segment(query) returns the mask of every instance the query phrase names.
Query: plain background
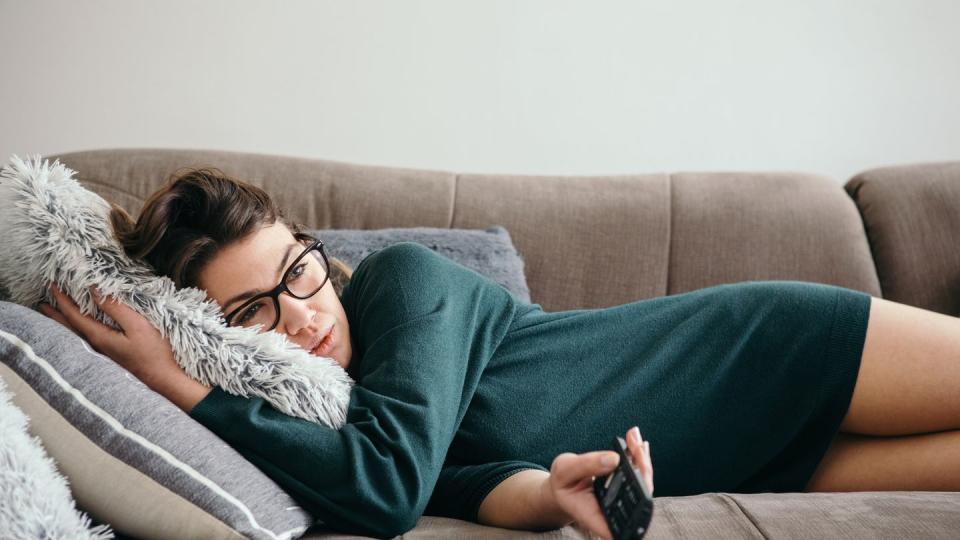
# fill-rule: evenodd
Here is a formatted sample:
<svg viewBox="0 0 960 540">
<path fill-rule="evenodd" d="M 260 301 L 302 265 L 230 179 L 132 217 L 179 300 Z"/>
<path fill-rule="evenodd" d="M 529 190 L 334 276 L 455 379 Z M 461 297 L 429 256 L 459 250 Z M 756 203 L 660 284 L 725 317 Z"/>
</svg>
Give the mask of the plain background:
<svg viewBox="0 0 960 540">
<path fill-rule="evenodd" d="M 483 0 L 479 1 L 260 1 L 0 0 L 0 157 L 114 147 L 162 147 L 220 149 L 313 157 L 361 163 L 471 172 L 561 174 L 774 170 L 822 173 L 842 182 L 860 170 L 891 164 L 960 159 L 960 3 L 954 0 L 630 1 Z"/>
</svg>

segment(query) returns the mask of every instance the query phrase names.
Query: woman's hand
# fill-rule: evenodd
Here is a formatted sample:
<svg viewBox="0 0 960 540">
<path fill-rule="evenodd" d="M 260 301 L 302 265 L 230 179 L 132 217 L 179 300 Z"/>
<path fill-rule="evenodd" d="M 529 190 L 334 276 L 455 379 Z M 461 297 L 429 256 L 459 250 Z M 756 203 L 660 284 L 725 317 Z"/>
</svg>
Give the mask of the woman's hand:
<svg viewBox="0 0 960 540">
<path fill-rule="evenodd" d="M 611 539 L 611 534 L 593 490 L 593 477 L 607 475 L 615 469 L 619 461 L 619 455 L 613 451 L 596 451 L 582 454 L 566 453 L 557 456 L 551 466 L 549 488 L 555 503 L 582 527 L 606 539 Z M 653 470 L 649 452 L 649 442 L 642 441 L 638 427 L 633 427 L 628 432 L 626 437 L 629 454 L 633 465 L 647 485 L 651 495 L 653 492 Z"/>
<path fill-rule="evenodd" d="M 147 319 L 126 305 L 93 294 L 94 302 L 121 327 L 119 331 L 101 323 L 91 316 L 83 315 L 75 302 L 54 285 L 51 289 L 57 301 L 57 309 L 45 303 L 40 305 L 41 312 L 59 322 L 86 340 L 99 352 L 114 360 L 155 391 L 162 394 L 187 412 L 209 392 L 209 388 L 190 378 L 176 362 L 171 345 Z"/>
</svg>

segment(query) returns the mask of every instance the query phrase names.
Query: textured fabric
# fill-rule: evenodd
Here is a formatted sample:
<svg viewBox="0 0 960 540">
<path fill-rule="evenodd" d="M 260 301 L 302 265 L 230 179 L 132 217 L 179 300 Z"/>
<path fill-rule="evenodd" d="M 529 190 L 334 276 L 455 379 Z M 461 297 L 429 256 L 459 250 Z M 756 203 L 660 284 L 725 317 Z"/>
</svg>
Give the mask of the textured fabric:
<svg viewBox="0 0 960 540">
<path fill-rule="evenodd" d="M 728 496 L 765 538 L 817 538 L 874 540 L 888 538 L 898 538 L 942 540 L 957 538 L 960 527 L 960 492 L 921 492 L 794 493 L 777 496 L 732 494 Z"/>
<path fill-rule="evenodd" d="M 532 299 L 549 311 L 608 306 L 720 284 L 752 280 L 801 280 L 844 286 L 879 296 L 879 286 L 857 210 L 836 181 L 811 174 L 758 172 L 649 174 L 610 176 L 527 176 L 461 174 L 348 164 L 321 160 L 218 151 L 151 149 L 112 149 L 55 155 L 79 173 L 79 179 L 92 189 L 134 211 L 171 174 L 181 167 L 212 165 L 266 189 L 294 219 L 309 228 L 360 229 L 421 227 L 479 229 L 500 225 L 508 230 L 523 260 Z"/>
<path fill-rule="evenodd" d="M 22 379 L 58 413 L 105 453 L 129 465 L 189 502 L 196 511 L 208 513 L 238 532 L 251 538 L 280 538 L 298 536 L 312 523 L 312 518 L 272 481 L 219 439 L 194 421 L 174 405 L 149 389 L 112 361 L 90 350 L 87 344 L 58 323 L 36 312 L 15 304 L 0 302 L 0 360 Z M 69 477 L 73 488 L 88 494 L 106 490 L 136 492 L 136 488 L 123 485 L 123 476 L 104 483 L 103 476 L 90 475 L 85 477 Z M 97 461 L 84 460 L 84 454 L 68 452 L 58 457 L 64 470 L 94 466 Z M 112 507 L 96 518 L 113 525 L 112 516 L 137 508 L 133 505 Z M 150 518 L 163 520 L 192 518 L 164 512 L 150 515 L 138 515 L 144 526 Z M 43 422 L 44 418 L 32 418 L 35 425 Z"/>
<path fill-rule="evenodd" d="M 523 260 L 512 243 L 508 231 L 501 227 L 492 227 L 485 230 L 472 230 L 425 228 L 413 228 L 370 230 L 320 230 L 311 232 L 324 241 L 326 252 L 354 268 L 370 253 L 398 242 L 411 241 L 422 244 L 454 261 L 467 267 L 497 282 L 523 301 L 530 302 L 530 297 L 524 273 Z"/>
<path fill-rule="evenodd" d="M 567 177 L 462 174 L 457 177 L 456 197 L 453 203 L 453 227 L 472 228 L 498 223 L 509 230 L 514 243 L 524 256 L 532 299 L 549 311 L 614 305 L 637 299 L 660 296 L 666 293 L 671 219 L 670 176 L 665 174 L 617 176 Z"/>
<path fill-rule="evenodd" d="M 666 294 L 686 292 L 718 284 L 762 280 L 798 280 L 842 286 L 880 297 L 880 290 L 870 251 L 856 207 L 835 180 L 816 175 L 795 173 L 680 173 L 671 176 L 672 218 L 669 281 Z"/>
<path fill-rule="evenodd" d="M 884 298 L 955 316 L 960 315 L 960 162 L 947 162 L 881 168 L 862 172 L 849 181 L 845 187 L 860 210 L 876 263 Z"/>
<path fill-rule="evenodd" d="M 801 491 L 837 430 L 848 405 L 857 375 L 871 297 L 858 291 L 813 283 L 768 281 L 731 284 L 604 309 L 545 313 L 536 308 L 518 315 L 507 337 L 500 343 L 446 457 L 456 463 L 484 463 L 522 459 L 546 466 L 562 451 L 583 452 L 607 447 L 611 438 L 636 424 L 650 443 L 657 474 L 657 495 L 668 496 L 717 491 Z"/>
<path fill-rule="evenodd" d="M 115 149 L 78 152 L 44 157 L 57 159 L 78 172 L 78 179 L 109 200 L 116 202 L 135 215 L 149 196 L 180 169 L 195 167 L 216 167 L 226 173 L 265 189 L 284 211 L 287 217 L 309 228 L 373 229 L 395 227 L 449 227 L 456 176 L 451 173 L 347 164 L 324 160 L 212 150 L 151 149 Z"/>
<path fill-rule="evenodd" d="M 355 347 L 350 369 L 358 380 L 341 434 L 276 413 L 260 400 L 239 398 L 214 390 L 191 414 L 240 449 L 333 529 L 380 535 L 396 534 L 410 527 L 436 482 L 427 513 L 474 520 L 481 499 L 507 474 L 526 468 L 545 468 L 563 451 L 584 452 L 607 447 L 611 438 L 637 423 L 648 440 L 657 469 L 657 495 L 685 495 L 715 491 L 802 491 L 836 432 L 849 404 L 857 374 L 871 298 L 867 294 L 835 286 L 789 281 L 750 282 L 726 285 L 604 309 L 546 313 L 537 305 L 518 302 L 495 284 L 417 244 L 404 243 L 376 252 L 361 263 L 343 297 Z M 380 528 L 368 522 L 389 517 L 371 509 L 390 508 L 402 518 Z"/>
<path fill-rule="evenodd" d="M 432 516 L 424 516 L 419 519 L 415 528 L 397 538 L 420 540 L 498 540 L 502 539 L 517 540 L 587 540 L 592 538 L 581 530 L 571 525 L 560 529 L 537 532 L 517 530 L 486 526 L 455 519 Z M 364 539 L 368 537 L 332 532 L 320 524 L 303 535 L 303 540 L 347 540 Z"/>
</svg>

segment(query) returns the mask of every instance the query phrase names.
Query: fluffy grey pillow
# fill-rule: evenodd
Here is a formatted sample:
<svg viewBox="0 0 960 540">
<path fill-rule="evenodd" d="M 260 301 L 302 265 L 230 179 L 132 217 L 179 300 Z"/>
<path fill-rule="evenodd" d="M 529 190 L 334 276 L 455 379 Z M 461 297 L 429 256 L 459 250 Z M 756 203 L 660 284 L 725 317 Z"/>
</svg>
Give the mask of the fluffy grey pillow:
<svg viewBox="0 0 960 540">
<path fill-rule="evenodd" d="M 399 242 L 410 241 L 422 244 L 454 261 L 471 269 L 498 283 L 524 302 L 530 302 L 529 289 L 525 278 L 523 261 L 513 244 L 507 230 L 499 225 L 483 230 L 420 228 L 398 228 L 371 230 L 325 229 L 309 232 L 324 241 L 326 252 L 355 268 L 363 258 L 375 251 Z"/>
</svg>

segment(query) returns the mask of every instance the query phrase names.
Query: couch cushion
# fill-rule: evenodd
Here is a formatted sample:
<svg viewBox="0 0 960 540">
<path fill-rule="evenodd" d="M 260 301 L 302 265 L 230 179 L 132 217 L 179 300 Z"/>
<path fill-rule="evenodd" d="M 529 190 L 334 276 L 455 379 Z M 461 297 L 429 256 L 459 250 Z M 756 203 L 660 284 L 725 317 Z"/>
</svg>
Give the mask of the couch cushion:
<svg viewBox="0 0 960 540">
<path fill-rule="evenodd" d="M 179 169 L 198 167 L 215 167 L 230 175 L 265 189 L 284 211 L 287 217 L 310 228 L 346 228 L 367 229 L 397 227 L 449 227 L 455 175 L 451 173 L 371 166 L 363 166 L 324 160 L 228 151 L 173 149 L 109 149 L 43 156 L 51 161 L 57 159 L 78 173 L 76 178 L 87 187 L 136 215 L 148 197 Z"/>
<path fill-rule="evenodd" d="M 402 228 L 371 230 L 354 230 L 332 229 L 309 231 L 324 242 L 326 252 L 355 268 L 361 260 L 371 253 L 395 243 L 407 241 L 417 242 L 493 280 L 525 302 L 530 302 L 530 296 L 524 273 L 523 260 L 513 245 L 508 231 L 501 227 L 492 227 L 485 230 L 470 230 L 430 228 Z"/>
<path fill-rule="evenodd" d="M 523 256 L 532 298 L 548 311 L 607 306 L 730 282 L 764 279 L 795 279 L 845 286 L 879 296 L 880 288 L 857 211 L 836 181 L 820 176 L 796 173 L 692 173 L 603 176 L 523 176 L 468 174 L 359 165 L 319 160 L 232 152 L 165 149 L 110 149 L 55 155 L 78 173 L 78 178 L 92 189 L 134 210 L 177 168 L 210 165 L 266 188 L 294 219 L 311 228 L 343 228 L 360 229 L 420 227 L 481 229 L 496 225 L 505 227 Z"/>
<path fill-rule="evenodd" d="M 960 315 L 960 200 L 960 161 L 879 168 L 862 172 L 850 180 L 845 187 L 859 209 L 873 253 L 884 298 L 955 316 Z"/>
<path fill-rule="evenodd" d="M 880 289 L 870 251 L 856 207 L 836 181 L 822 176 L 796 173 L 681 173 L 672 175 L 672 220 L 668 294 L 675 294 L 723 283 L 757 280 L 800 280 L 841 286 L 880 296 Z"/>
<path fill-rule="evenodd" d="M 723 496 L 735 502 L 742 513 L 765 538 L 815 538 L 875 540 L 881 538 L 938 539 L 957 538 L 960 527 L 960 492 L 915 492 L 794 493 L 772 494 L 731 494 Z"/>
</svg>

